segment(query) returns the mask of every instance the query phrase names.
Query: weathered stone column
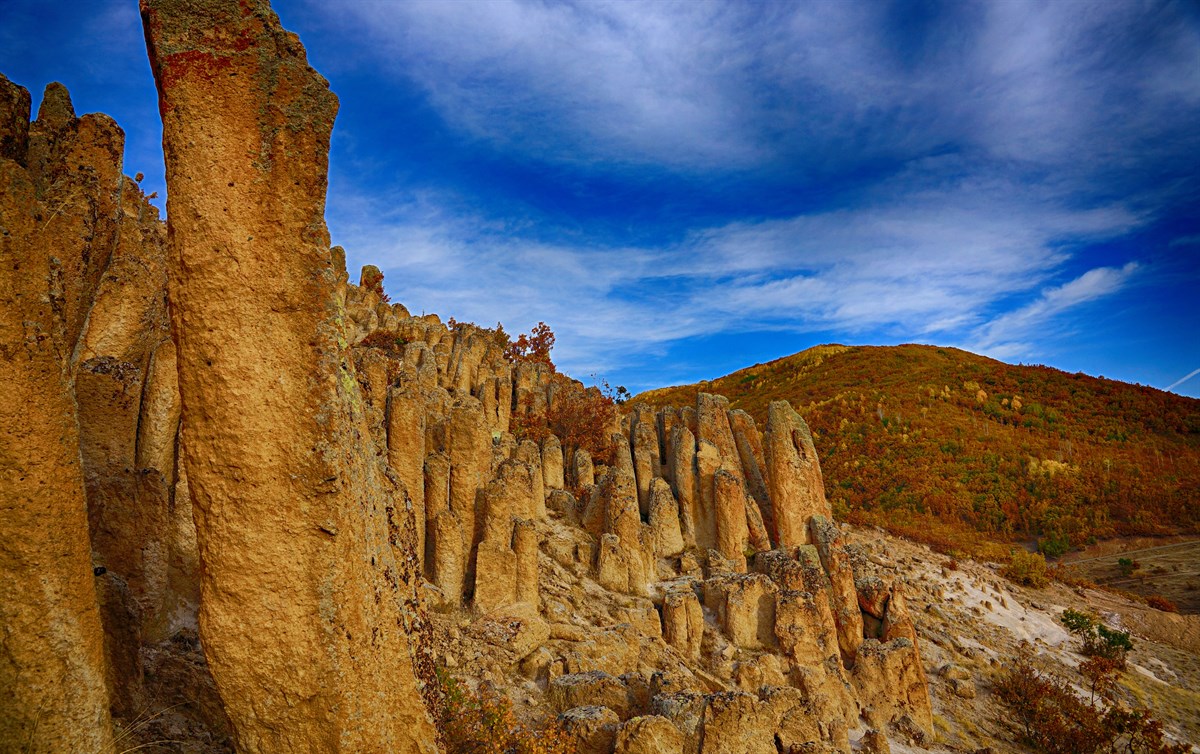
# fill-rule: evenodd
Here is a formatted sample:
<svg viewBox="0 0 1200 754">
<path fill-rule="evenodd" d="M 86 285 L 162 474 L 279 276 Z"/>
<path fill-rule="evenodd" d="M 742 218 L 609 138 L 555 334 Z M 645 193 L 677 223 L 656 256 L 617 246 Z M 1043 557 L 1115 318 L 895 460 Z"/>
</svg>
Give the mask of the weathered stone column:
<svg viewBox="0 0 1200 754">
<path fill-rule="evenodd" d="M 424 563 L 427 520 L 424 485 L 425 443 L 425 415 L 423 398 L 411 383 L 388 389 L 386 415 L 387 459 L 388 463 L 404 485 L 411 501 L 416 537 L 415 551 L 419 560 Z"/>
<path fill-rule="evenodd" d="M 593 462 L 589 453 L 584 448 L 578 448 L 574 450 L 572 461 L 572 477 L 576 487 L 581 489 L 591 486 L 595 483 Z"/>
<path fill-rule="evenodd" d="M 746 572 L 746 558 L 745 553 L 749 540 L 746 518 L 746 495 L 740 478 L 722 468 L 714 474 L 714 516 L 716 532 L 716 548 L 724 557 L 736 564 L 738 572 Z"/>
<path fill-rule="evenodd" d="M 266 0 L 141 0 L 141 12 L 163 120 L 171 254 L 170 287 L 186 438 L 183 457 L 193 501 L 202 567 L 200 625 L 207 658 L 242 752 L 436 752 L 434 727 L 418 686 L 424 655 L 413 653 L 405 627 L 419 625 L 415 558 L 397 558 L 393 546 L 414 540 L 410 512 L 397 509 L 371 441 L 335 295 L 338 275 L 323 218 L 329 139 L 338 104 L 326 81 L 309 67 L 298 37 L 283 30 Z"/>
<path fill-rule="evenodd" d="M 816 452 L 808 426 L 787 401 L 774 401 L 769 406 L 768 421 L 764 439 L 769 490 L 775 529 L 773 541 L 779 546 L 787 547 L 811 543 L 807 521 L 816 514 L 832 520 L 831 508 L 825 497 L 822 475 Z"/>
<path fill-rule="evenodd" d="M 0 685 L 6 699 L 0 706 L 0 740 L 30 753 L 110 751 L 112 742 L 103 636 L 92 570 L 87 513 L 74 402 L 66 362 L 74 339 L 54 308 L 51 285 L 59 255 L 70 268 L 70 247 L 39 219 L 53 215 L 40 204 L 34 179 L 26 169 L 30 106 L 29 92 L 0 76 L 0 226 L 6 230 L 0 236 L 0 407 L 0 574 Z"/>
<path fill-rule="evenodd" d="M 679 507 L 668 483 L 663 478 L 655 478 L 651 485 L 651 502 L 649 524 L 652 533 L 655 557 L 673 556 L 681 553 L 685 547 L 680 524 Z"/>
<path fill-rule="evenodd" d="M 543 442 L 541 447 L 542 457 L 542 467 L 545 488 L 548 495 L 550 491 L 563 489 L 565 485 L 563 455 L 562 449 L 558 438 L 550 434 Z"/>
</svg>

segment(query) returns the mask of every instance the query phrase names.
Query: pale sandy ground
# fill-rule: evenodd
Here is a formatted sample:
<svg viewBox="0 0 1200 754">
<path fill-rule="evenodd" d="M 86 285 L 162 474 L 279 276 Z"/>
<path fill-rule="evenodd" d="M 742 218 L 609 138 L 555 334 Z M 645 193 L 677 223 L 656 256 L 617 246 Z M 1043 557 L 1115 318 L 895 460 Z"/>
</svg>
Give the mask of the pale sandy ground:
<svg viewBox="0 0 1200 754">
<path fill-rule="evenodd" d="M 1126 702 L 1150 707 L 1167 724 L 1174 740 L 1194 745 L 1200 742 L 1200 616 L 1167 614 L 1109 592 L 1071 588 L 1055 583 L 1044 589 L 1023 588 L 1002 578 L 996 565 L 960 560 L 956 571 L 943 566 L 950 559 L 915 543 L 891 537 L 875 529 L 852 529 L 851 540 L 859 546 L 865 570 L 873 567 L 882 578 L 901 578 L 907 583 L 931 686 L 938 736 L 934 750 L 973 752 L 987 746 L 998 752 L 1024 750 L 1013 742 L 1014 731 L 1002 721 L 1003 709 L 992 693 L 992 684 L 1016 658 L 1023 640 L 1042 666 L 1063 674 L 1079 686 L 1077 642 L 1057 620 L 1065 607 L 1097 613 L 1110 625 L 1131 631 L 1136 645 L 1120 691 Z M 948 665 L 967 673 L 977 692 L 974 699 L 956 695 L 953 682 L 944 676 Z M 893 743 L 893 752 L 918 751 Z"/>
</svg>

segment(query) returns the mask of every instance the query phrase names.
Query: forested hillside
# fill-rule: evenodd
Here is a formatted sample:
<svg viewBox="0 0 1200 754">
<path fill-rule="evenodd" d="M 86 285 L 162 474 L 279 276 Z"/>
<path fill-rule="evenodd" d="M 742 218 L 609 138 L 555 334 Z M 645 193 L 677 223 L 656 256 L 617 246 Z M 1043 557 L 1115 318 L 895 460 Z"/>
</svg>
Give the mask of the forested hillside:
<svg viewBox="0 0 1200 754">
<path fill-rule="evenodd" d="M 763 423 L 770 400 L 788 399 L 811 425 L 835 514 L 858 523 L 868 523 L 951 550 L 998 554 L 1016 540 L 1034 540 L 1050 556 L 1105 536 L 1193 532 L 1200 528 L 1200 401 L 1158 390 L 1039 366 L 1014 366 L 956 349 L 926 346 L 852 347 L 821 346 L 709 382 L 650 391 L 634 399 L 656 404 L 687 404 L 698 391 L 720 393 Z"/>
</svg>

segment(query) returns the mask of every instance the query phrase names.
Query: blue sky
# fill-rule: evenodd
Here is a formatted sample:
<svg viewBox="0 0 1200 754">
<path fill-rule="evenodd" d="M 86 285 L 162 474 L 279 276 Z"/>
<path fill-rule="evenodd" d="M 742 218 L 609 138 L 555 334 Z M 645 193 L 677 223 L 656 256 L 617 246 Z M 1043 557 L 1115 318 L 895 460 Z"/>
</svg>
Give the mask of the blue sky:
<svg viewBox="0 0 1200 754">
<path fill-rule="evenodd" d="M 731 2 L 346 2 L 288 0 L 274 5 L 342 101 L 332 145 L 328 224 L 352 264 L 378 263 L 391 296 L 412 309 L 525 331 L 543 319 L 559 334 L 555 360 L 577 378 L 597 374 L 635 390 L 717 376 L 821 343 L 952 345 L 1012 362 L 1037 363 L 1166 388 L 1200 366 L 1200 7 L 1191 2 Z M 145 189 L 165 194 L 156 104 L 134 0 L 44 3 L 39 0 L 0 0 L 0 71 L 35 93 L 53 79 L 68 85 L 78 110 L 112 114 L 127 132 L 126 173 L 145 172 Z M 1174 388 L 1200 397 L 1199 374 Z"/>
</svg>

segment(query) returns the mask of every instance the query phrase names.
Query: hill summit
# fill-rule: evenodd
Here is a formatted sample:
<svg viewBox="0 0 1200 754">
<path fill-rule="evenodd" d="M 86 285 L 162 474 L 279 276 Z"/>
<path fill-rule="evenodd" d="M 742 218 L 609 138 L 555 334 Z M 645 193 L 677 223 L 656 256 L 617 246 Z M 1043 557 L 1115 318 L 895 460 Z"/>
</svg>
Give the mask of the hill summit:
<svg viewBox="0 0 1200 754">
<path fill-rule="evenodd" d="M 633 399 L 659 405 L 691 401 L 700 392 L 720 393 L 761 422 L 772 400 L 789 400 L 811 425 L 835 513 L 857 523 L 878 525 L 947 550 L 1000 555 L 1015 540 L 1034 540 L 1047 555 L 1057 555 L 1105 536 L 1192 533 L 1200 526 L 1200 401 L 1151 388 L 1039 366 L 1012 365 L 954 348 L 917 345 L 886 347 L 822 345 L 710 381 L 649 391 Z"/>
</svg>

